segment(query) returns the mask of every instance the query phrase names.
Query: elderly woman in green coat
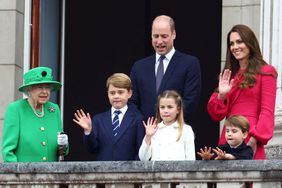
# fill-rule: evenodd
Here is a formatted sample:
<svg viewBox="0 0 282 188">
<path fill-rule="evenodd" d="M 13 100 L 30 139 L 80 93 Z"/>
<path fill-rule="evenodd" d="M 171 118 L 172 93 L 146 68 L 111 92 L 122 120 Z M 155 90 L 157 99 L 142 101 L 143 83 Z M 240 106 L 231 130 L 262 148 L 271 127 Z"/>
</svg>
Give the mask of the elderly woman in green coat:
<svg viewBox="0 0 282 188">
<path fill-rule="evenodd" d="M 58 157 L 59 146 L 64 146 L 62 153 L 66 154 L 68 151 L 68 138 L 66 134 L 59 134 L 63 132 L 60 110 L 58 105 L 49 101 L 51 92 L 61 89 L 61 82 L 53 81 L 52 70 L 46 67 L 38 67 L 28 71 L 28 72 L 24 74 L 24 84 L 19 89 L 20 92 L 24 92 L 28 97 L 11 103 L 7 106 L 4 122 L 4 130 L 2 144 L 2 155 L 4 162 L 46 162 L 57 161 L 59 156 Z"/>
</svg>

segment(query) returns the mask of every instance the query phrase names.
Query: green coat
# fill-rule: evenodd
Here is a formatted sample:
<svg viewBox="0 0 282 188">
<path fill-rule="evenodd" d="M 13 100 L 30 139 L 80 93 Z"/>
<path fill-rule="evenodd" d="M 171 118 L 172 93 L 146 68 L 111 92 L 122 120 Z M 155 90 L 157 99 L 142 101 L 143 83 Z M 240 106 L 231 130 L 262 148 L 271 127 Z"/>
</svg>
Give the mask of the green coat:
<svg viewBox="0 0 282 188">
<path fill-rule="evenodd" d="M 4 162 L 46 162 L 57 161 L 57 152 L 58 148 L 57 141 L 57 134 L 62 131 L 62 124 L 60 110 L 57 104 L 50 102 L 44 103 L 44 116 L 40 118 L 35 115 L 31 107 L 26 99 L 22 99 L 12 103 L 8 105 L 5 116 L 4 123 L 4 130 L 2 144 L 2 155 Z"/>
</svg>

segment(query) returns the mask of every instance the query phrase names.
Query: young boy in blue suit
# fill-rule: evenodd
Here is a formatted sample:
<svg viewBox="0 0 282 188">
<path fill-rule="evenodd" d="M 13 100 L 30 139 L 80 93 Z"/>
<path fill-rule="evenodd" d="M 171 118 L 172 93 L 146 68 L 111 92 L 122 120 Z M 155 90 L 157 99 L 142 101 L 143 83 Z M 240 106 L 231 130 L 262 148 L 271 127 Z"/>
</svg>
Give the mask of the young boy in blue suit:
<svg viewBox="0 0 282 188">
<path fill-rule="evenodd" d="M 109 101 L 112 106 L 110 110 L 107 111 L 94 116 L 91 121 L 90 113 L 86 113 L 81 109 L 76 111 L 73 121 L 79 125 L 84 129 L 84 139 L 88 152 L 95 154 L 97 161 L 115 161 L 138 160 L 138 152 L 144 136 L 143 117 L 139 111 L 132 105 L 128 105 L 128 100 L 132 94 L 130 77 L 122 73 L 115 73 L 107 79 L 106 85 L 108 92 L 108 97 Z"/>
</svg>

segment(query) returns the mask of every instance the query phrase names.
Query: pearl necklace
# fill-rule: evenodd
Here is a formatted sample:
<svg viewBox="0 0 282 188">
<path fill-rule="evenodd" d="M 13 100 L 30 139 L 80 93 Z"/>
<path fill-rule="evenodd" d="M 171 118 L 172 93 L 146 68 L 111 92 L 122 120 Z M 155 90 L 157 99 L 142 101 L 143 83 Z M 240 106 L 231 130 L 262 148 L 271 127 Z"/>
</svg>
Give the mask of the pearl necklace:
<svg viewBox="0 0 282 188">
<path fill-rule="evenodd" d="M 42 117 L 44 116 L 44 111 L 42 106 L 41 112 L 37 111 L 33 108 L 32 108 L 34 113 L 35 113 L 36 116 L 41 118 Z"/>
<path fill-rule="evenodd" d="M 41 112 L 35 110 L 35 109 L 30 103 L 29 101 L 29 103 L 35 115 L 40 118 L 44 116 L 44 113 L 43 104 L 41 108 Z"/>
</svg>

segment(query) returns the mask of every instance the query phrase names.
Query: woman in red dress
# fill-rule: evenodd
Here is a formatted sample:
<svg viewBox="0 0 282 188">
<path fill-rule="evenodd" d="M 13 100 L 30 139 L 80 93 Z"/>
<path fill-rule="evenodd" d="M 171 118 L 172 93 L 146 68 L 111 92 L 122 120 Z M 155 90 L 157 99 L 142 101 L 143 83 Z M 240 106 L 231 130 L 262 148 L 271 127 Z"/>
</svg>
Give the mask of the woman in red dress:
<svg viewBox="0 0 282 188">
<path fill-rule="evenodd" d="M 219 76 L 219 82 L 217 91 L 212 94 L 207 106 L 208 112 L 214 121 L 220 121 L 233 115 L 243 115 L 250 121 L 250 130 L 248 136 L 245 140 L 246 144 L 251 146 L 254 151 L 254 159 L 265 159 L 264 145 L 272 138 L 274 129 L 274 114 L 276 94 L 276 83 L 277 73 L 274 67 L 266 63 L 263 59 L 256 36 L 250 28 L 244 25 L 235 25 L 230 31 L 227 36 L 227 44 L 226 63 L 224 69 Z M 219 144 L 223 144 L 226 142 L 224 136 L 225 128 L 224 126 L 220 137 Z"/>
</svg>

